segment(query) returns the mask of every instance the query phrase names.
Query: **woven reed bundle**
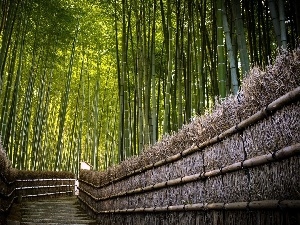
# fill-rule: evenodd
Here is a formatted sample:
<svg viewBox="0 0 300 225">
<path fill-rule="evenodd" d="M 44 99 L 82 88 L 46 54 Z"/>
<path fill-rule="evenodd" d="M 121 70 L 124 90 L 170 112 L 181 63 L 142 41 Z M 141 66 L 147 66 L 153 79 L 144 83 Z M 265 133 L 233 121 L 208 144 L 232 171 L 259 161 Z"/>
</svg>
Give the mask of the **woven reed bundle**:
<svg viewBox="0 0 300 225">
<path fill-rule="evenodd" d="M 0 218 L 2 213 L 6 211 L 7 211 L 13 200 L 13 195 L 11 194 L 14 188 L 14 186 L 9 183 L 13 182 L 16 176 L 16 171 L 11 169 L 11 164 L 9 160 L 7 159 L 6 154 L 3 148 L 0 139 Z M 0 221 L 1 223 L 1 218 Z"/>
<path fill-rule="evenodd" d="M 296 156 L 289 159 L 280 162 L 276 162 L 271 164 L 253 168 L 249 170 L 251 189 L 250 188 L 251 200 L 280 199 L 278 200 L 289 199 L 300 199 L 300 193 L 299 195 L 300 185 L 300 172 L 299 174 L 300 156 Z"/>
<path fill-rule="evenodd" d="M 0 140 L 0 172 L 3 176 L 7 176 L 9 174 L 9 170 L 11 167 L 11 163 L 7 158 L 5 150 L 4 150 L 2 145 L 1 142 L 1 138 Z"/>
</svg>

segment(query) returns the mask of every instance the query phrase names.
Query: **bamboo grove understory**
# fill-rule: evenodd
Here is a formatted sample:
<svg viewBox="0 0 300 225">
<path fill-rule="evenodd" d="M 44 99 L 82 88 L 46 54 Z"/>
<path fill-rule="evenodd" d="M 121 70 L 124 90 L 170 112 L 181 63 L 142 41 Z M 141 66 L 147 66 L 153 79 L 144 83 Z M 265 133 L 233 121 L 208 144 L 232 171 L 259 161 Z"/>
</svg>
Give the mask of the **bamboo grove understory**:
<svg viewBox="0 0 300 225">
<path fill-rule="evenodd" d="M 78 173 L 79 161 L 88 161 L 96 170 L 105 169 L 128 158 L 142 153 L 143 149 L 152 145 L 165 136 L 177 131 L 196 117 L 211 111 L 217 104 L 228 96 L 238 94 L 241 83 L 251 67 L 267 68 L 273 61 L 278 52 L 288 48 L 297 48 L 300 31 L 300 3 L 296 0 L 193 0 L 149 0 L 113 0 L 99 1 L 89 0 L 1 0 L 0 5 L 0 97 L 2 104 L 0 115 L 0 131 L 2 143 L 13 166 L 18 169 L 68 171 Z"/>
</svg>

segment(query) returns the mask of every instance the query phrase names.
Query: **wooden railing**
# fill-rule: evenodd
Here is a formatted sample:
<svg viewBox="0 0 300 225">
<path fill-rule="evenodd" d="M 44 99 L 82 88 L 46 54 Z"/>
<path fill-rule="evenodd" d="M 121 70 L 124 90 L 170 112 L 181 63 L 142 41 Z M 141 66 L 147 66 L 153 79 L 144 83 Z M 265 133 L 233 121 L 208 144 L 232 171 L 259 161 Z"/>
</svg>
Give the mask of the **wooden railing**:
<svg viewBox="0 0 300 225">
<path fill-rule="evenodd" d="M 64 195 L 72 195 L 74 191 L 74 187 L 75 183 L 74 174 L 67 172 L 43 172 L 19 171 L 14 169 L 8 168 L 5 172 L 0 172 L 0 221 L 4 221 L 12 205 L 15 201 L 28 200 L 39 198 L 56 197 Z"/>
<path fill-rule="evenodd" d="M 75 179 L 67 178 L 69 179 L 61 178 L 50 178 L 46 179 L 28 179 L 24 180 L 20 179 L 16 180 L 17 186 L 16 191 L 17 189 L 18 196 L 22 196 L 22 199 L 27 198 L 32 198 L 46 196 L 56 196 L 64 194 L 68 194 L 69 195 L 73 194 L 74 190 Z"/>
</svg>

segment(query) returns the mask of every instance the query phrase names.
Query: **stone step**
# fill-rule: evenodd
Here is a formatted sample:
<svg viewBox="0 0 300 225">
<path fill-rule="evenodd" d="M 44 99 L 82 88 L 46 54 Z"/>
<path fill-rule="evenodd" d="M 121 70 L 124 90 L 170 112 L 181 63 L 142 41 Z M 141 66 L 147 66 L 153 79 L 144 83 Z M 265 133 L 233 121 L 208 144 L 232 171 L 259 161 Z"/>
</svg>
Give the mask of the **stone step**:
<svg viewBox="0 0 300 225">
<path fill-rule="evenodd" d="M 68 224 L 77 225 L 97 225 L 96 221 L 89 217 L 83 210 L 79 205 L 76 197 L 65 197 L 62 198 L 42 200 L 31 202 L 32 201 L 24 202 L 19 205 L 21 217 L 20 222 L 15 224 L 26 225 L 43 225 L 41 224 L 52 225 Z"/>
</svg>

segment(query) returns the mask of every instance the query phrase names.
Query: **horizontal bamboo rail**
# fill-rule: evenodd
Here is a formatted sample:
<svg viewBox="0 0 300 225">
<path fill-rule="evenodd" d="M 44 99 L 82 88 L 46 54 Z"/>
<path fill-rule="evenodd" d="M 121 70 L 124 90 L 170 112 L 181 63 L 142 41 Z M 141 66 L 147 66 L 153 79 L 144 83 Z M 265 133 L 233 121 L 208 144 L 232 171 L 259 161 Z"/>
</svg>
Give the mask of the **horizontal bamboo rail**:
<svg viewBox="0 0 300 225">
<path fill-rule="evenodd" d="M 142 168 L 133 171 L 123 176 L 114 178 L 114 179 L 106 183 L 99 185 L 91 184 L 84 180 L 79 179 L 80 182 L 86 183 L 95 188 L 101 188 L 135 175 L 139 174 L 148 170 L 162 166 L 179 160 L 184 157 L 188 156 L 209 146 L 217 143 L 223 140 L 227 137 L 231 136 L 239 132 L 265 118 L 271 115 L 284 106 L 289 104 L 300 100 L 300 87 L 298 87 L 293 90 L 275 100 L 264 108 L 259 111 L 248 118 L 242 121 L 238 124 L 228 129 L 220 134 L 209 140 L 204 142 L 197 146 L 192 146 L 187 149 L 182 151 L 182 152 L 166 158 L 157 162 L 153 164 L 150 164 Z M 216 170 L 215 173 L 219 173 Z M 242 166 L 246 166 L 242 164 Z M 232 167 L 235 168 L 235 166 Z"/>
<path fill-rule="evenodd" d="M 68 179 L 52 178 L 48 178 L 46 179 L 17 179 L 16 182 L 28 182 L 43 181 L 74 181 L 75 183 L 75 179 L 68 178 Z"/>
<path fill-rule="evenodd" d="M 132 190 L 124 192 L 118 194 L 100 198 L 96 197 L 79 186 L 79 190 L 83 192 L 89 196 L 96 201 L 101 201 L 110 199 L 129 195 L 142 193 L 155 190 L 172 186 L 179 185 L 187 183 L 196 181 L 202 179 L 206 179 L 206 178 L 220 175 L 240 170 L 242 169 L 254 167 L 266 164 L 272 162 L 285 159 L 291 157 L 295 156 L 300 153 L 300 142 L 291 146 L 286 147 L 280 150 L 274 152 L 259 156 L 229 165 L 225 167 L 202 173 L 195 174 L 174 179 L 148 186 L 139 188 Z M 93 185 L 89 184 L 91 186 Z"/>
<path fill-rule="evenodd" d="M 75 185 L 64 184 L 60 184 L 58 185 L 45 185 L 39 186 L 18 187 L 14 188 L 9 194 L 4 194 L 0 192 L 0 196 L 2 196 L 4 198 L 8 198 L 13 195 L 15 191 L 20 190 L 34 189 L 51 188 L 66 187 L 73 186 Z M 20 179 L 13 182 L 11 183 L 20 182 L 25 182 L 48 181 L 74 181 L 75 184 L 75 179 L 35 179 L 29 180 L 31 179 L 24 180 L 20 180 Z M 26 197 L 25 195 L 24 197 Z"/>
<path fill-rule="evenodd" d="M 17 187 L 16 190 L 21 190 L 36 189 L 51 188 L 66 187 L 70 187 L 70 185 L 48 185 L 48 186 L 46 185 L 44 186 L 37 186 L 21 187 Z"/>
<path fill-rule="evenodd" d="M 21 197 L 24 198 L 37 197 L 46 196 L 60 195 L 63 194 L 70 194 L 74 192 L 72 191 L 67 191 L 61 192 L 63 191 L 59 191 L 57 192 L 52 192 L 48 193 L 50 192 L 45 193 L 32 195 L 26 195 Z"/>
<path fill-rule="evenodd" d="M 183 205 L 165 206 L 161 207 L 141 208 L 123 209 L 121 210 L 117 209 L 115 210 L 99 211 L 92 207 L 84 200 L 78 195 L 79 200 L 83 203 L 95 213 L 98 214 L 121 213 L 145 213 L 166 212 L 183 211 L 216 210 L 248 210 L 271 209 L 281 209 L 279 210 L 288 209 L 300 209 L 300 200 L 265 200 L 261 201 L 243 202 L 219 203 L 205 203 L 189 204 Z"/>
<path fill-rule="evenodd" d="M 15 199 L 19 197 L 17 192 L 20 191 L 24 190 L 24 191 L 36 189 L 41 190 L 45 189 L 45 193 L 31 194 L 24 193 L 22 194 L 22 198 L 40 197 L 67 194 L 73 193 L 72 189 L 75 185 L 75 179 L 69 179 L 71 178 L 65 179 L 56 178 L 38 179 L 19 179 L 9 182 L 3 174 L 2 173 L 0 177 L 1 179 L 5 185 L 9 186 L 15 184 L 16 187 L 13 188 L 10 193 L 0 193 L 1 200 L 2 199 L 10 199 L 10 202 L 6 208 L 0 208 L 0 213 L 4 213 L 8 211 L 11 207 L 15 200 Z M 58 184 L 40 185 L 30 186 L 33 181 L 33 184 L 37 182 L 48 182 L 52 183 L 53 182 L 57 182 L 58 181 L 68 181 L 73 183 L 71 184 Z M 26 187 L 20 186 L 22 182 L 25 182 L 27 186 Z M 61 188 L 68 188 L 69 190 L 64 191 L 58 190 Z M 47 188 L 55 189 L 51 192 L 48 192 Z M 58 189 L 56 191 L 55 188 L 56 188 Z"/>
<path fill-rule="evenodd" d="M 34 197 L 51 195 L 60 194 L 66 194 L 74 192 L 70 190 L 66 191 L 61 191 L 58 189 L 63 188 L 67 188 L 72 189 L 75 185 L 75 179 L 69 179 L 71 178 L 66 179 L 54 178 L 48 178 L 46 179 L 20 179 L 16 180 L 17 184 L 22 185 L 19 183 L 25 182 L 27 186 L 19 186 L 15 189 L 18 191 L 28 191 L 36 189 L 43 192 L 43 189 L 45 189 L 45 193 L 33 194 L 28 194 L 22 195 L 22 198 Z M 44 184 L 40 185 L 36 184 L 36 182 L 48 182 L 48 184 Z M 59 181 L 63 182 L 65 181 L 70 183 L 67 184 L 62 183 L 60 184 L 54 184 Z M 53 191 L 49 193 L 48 188 L 52 189 Z M 29 183 L 33 182 L 32 183 L 32 184 Z"/>
</svg>

